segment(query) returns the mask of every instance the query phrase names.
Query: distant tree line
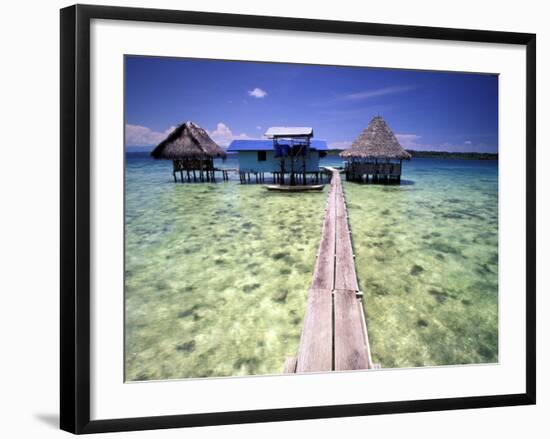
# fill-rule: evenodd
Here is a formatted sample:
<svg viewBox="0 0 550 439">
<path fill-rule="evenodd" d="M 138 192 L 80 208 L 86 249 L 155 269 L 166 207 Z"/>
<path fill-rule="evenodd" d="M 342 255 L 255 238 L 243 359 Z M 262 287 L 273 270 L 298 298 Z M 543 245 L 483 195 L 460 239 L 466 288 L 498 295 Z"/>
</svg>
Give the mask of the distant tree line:
<svg viewBox="0 0 550 439">
<path fill-rule="evenodd" d="M 494 153 L 463 152 L 456 152 L 434 151 L 426 151 L 412 150 L 408 149 L 407 151 L 410 153 L 413 158 L 435 158 L 456 159 L 479 160 L 498 160 L 498 154 Z M 338 156 L 343 149 L 335 149 L 327 151 L 329 156 Z"/>
<path fill-rule="evenodd" d="M 411 154 L 412 157 L 429 158 L 436 158 L 457 159 L 480 160 L 498 160 L 498 153 L 489 153 L 467 152 L 457 152 L 435 151 L 426 151 L 412 150 L 408 149 L 407 151 Z"/>
</svg>

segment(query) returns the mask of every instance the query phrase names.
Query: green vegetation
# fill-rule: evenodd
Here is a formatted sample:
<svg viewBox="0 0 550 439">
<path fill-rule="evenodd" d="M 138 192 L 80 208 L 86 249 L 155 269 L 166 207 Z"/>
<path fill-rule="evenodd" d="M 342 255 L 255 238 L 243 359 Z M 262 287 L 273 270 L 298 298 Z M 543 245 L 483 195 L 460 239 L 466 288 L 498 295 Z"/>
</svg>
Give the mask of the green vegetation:
<svg viewBox="0 0 550 439">
<path fill-rule="evenodd" d="M 431 158 L 454 159 L 479 160 L 498 160 L 498 154 L 488 153 L 466 152 L 457 152 L 435 151 L 428 151 L 410 150 L 406 150 L 411 154 L 413 158 Z"/>
<path fill-rule="evenodd" d="M 426 151 L 414 150 L 408 149 L 407 151 L 411 154 L 413 158 L 430 158 L 453 159 L 478 160 L 498 160 L 498 154 L 492 153 L 464 152 L 431 151 Z M 336 157 L 344 150 L 340 149 L 334 149 L 329 151 L 327 155 L 330 157 Z"/>
</svg>

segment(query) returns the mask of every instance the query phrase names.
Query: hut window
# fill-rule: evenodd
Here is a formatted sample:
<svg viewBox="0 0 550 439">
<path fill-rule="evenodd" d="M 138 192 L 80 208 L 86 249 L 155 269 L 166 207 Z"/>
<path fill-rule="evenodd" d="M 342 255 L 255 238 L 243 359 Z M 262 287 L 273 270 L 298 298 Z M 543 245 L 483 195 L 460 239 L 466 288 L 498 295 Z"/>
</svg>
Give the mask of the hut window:
<svg viewBox="0 0 550 439">
<path fill-rule="evenodd" d="M 258 156 L 257 154 L 258 160 L 259 161 L 266 161 L 267 159 L 267 152 L 265 151 L 258 151 Z"/>
</svg>

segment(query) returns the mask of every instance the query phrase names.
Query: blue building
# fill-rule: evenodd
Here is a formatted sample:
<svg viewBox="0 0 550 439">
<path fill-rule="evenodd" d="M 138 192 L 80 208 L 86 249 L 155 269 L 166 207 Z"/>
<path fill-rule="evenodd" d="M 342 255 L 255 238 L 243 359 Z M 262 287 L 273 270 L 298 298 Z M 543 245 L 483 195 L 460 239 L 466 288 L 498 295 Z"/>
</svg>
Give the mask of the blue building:
<svg viewBox="0 0 550 439">
<path fill-rule="evenodd" d="M 312 182 L 318 182 L 320 175 L 320 159 L 327 155 L 328 147 L 326 141 L 310 139 L 312 133 L 302 137 L 288 134 L 284 137 L 274 137 L 270 139 L 252 140 L 233 140 L 226 152 L 238 154 L 239 170 L 242 182 L 250 182 L 250 174 L 255 177 L 256 182 L 263 182 L 266 174 L 271 174 L 274 181 L 283 184 L 287 174 L 291 184 L 297 183 L 306 184 L 309 176 Z M 270 135 L 270 130 L 265 134 Z"/>
</svg>

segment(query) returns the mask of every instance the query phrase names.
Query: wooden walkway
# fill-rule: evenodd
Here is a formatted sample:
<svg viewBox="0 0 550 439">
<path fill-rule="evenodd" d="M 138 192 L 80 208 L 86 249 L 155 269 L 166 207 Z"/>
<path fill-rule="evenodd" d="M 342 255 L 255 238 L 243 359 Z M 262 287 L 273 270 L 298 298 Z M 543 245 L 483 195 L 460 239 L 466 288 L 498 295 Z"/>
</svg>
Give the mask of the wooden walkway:
<svg viewBox="0 0 550 439">
<path fill-rule="evenodd" d="M 346 206 L 339 171 L 329 168 L 332 174 L 320 244 L 311 286 L 309 292 L 304 324 L 297 356 L 286 360 L 284 367 L 284 373 L 295 373 L 340 370 L 369 369 L 374 367 L 371 360 L 367 329 L 363 310 L 362 297 L 358 285 Z"/>
</svg>

